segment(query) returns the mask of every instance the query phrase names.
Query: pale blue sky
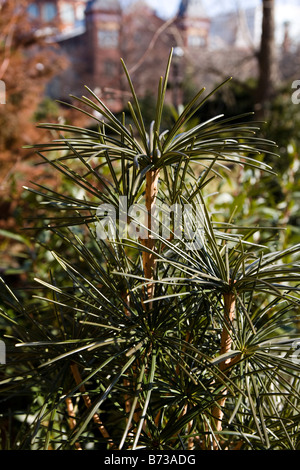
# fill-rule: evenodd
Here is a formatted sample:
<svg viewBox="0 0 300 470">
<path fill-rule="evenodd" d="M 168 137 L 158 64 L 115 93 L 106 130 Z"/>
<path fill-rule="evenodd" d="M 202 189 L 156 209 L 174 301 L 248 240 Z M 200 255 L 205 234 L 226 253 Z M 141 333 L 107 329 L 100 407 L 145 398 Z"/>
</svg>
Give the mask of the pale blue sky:
<svg viewBox="0 0 300 470">
<path fill-rule="evenodd" d="M 213 14 L 230 10 L 235 9 L 239 6 L 245 8 L 245 7 L 254 6 L 261 3 L 261 0 L 202 0 L 204 6 L 207 10 L 209 16 Z M 158 15 L 164 18 L 168 18 L 174 15 L 178 11 L 178 7 L 180 3 L 180 0 L 145 0 L 151 5 Z M 276 0 L 276 5 L 284 6 L 284 5 L 300 7 L 300 0 Z M 122 0 L 123 4 L 129 4 L 135 0 Z"/>
<path fill-rule="evenodd" d="M 300 0 L 275 0 L 275 4 L 276 8 L 275 13 L 275 21 L 278 41 L 282 42 L 283 26 L 286 21 L 290 22 L 290 36 L 299 43 L 300 33 Z M 202 0 L 207 12 L 208 16 L 212 16 L 215 14 L 237 9 L 238 7 L 243 8 L 251 7 L 261 4 L 261 0 Z M 149 5 L 154 9 L 156 13 L 164 19 L 170 18 L 176 14 L 181 0 L 146 0 Z M 134 2 L 135 0 L 121 0 L 124 6 Z"/>
<path fill-rule="evenodd" d="M 251 6 L 255 5 L 261 1 L 259 0 L 203 0 L 203 4 L 207 11 L 208 15 L 211 15 L 215 13 L 233 9 L 239 5 L 244 7 L 249 5 Z M 164 18 L 172 17 L 178 11 L 178 7 L 181 0 L 146 0 L 149 5 L 152 6 L 158 15 Z M 132 2 L 135 0 L 123 0 L 124 5 Z M 298 5 L 300 2 L 298 0 Z"/>
</svg>

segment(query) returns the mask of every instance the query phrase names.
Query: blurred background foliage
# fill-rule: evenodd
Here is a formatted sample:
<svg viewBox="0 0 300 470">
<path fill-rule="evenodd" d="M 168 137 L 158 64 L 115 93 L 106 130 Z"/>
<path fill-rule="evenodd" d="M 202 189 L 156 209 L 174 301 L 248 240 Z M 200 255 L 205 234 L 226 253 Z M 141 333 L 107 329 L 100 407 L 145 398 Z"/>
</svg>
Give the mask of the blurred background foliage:
<svg viewBox="0 0 300 470">
<path fill-rule="evenodd" d="M 261 129 L 257 134 L 276 142 L 278 157 L 264 155 L 264 161 L 274 169 L 276 175 L 269 175 L 253 169 L 232 169 L 233 173 L 219 181 L 216 191 L 221 193 L 210 197 L 213 204 L 226 220 L 231 213 L 235 213 L 234 218 L 245 224 L 263 221 L 271 226 L 278 226 L 282 228 L 278 236 L 278 248 L 297 243 L 299 236 L 300 201 L 299 180 L 300 115 L 298 107 L 292 103 L 290 89 L 279 89 L 269 108 L 266 122 L 259 124 Z M 13 276 L 14 280 L 26 279 L 38 261 L 37 251 L 41 257 L 42 248 L 37 248 L 35 241 L 39 236 L 39 232 L 29 228 L 39 226 L 39 221 L 47 219 L 48 208 L 44 209 L 39 203 L 40 197 L 19 187 L 19 180 L 24 180 L 24 173 L 20 170 L 10 172 L 5 183 L 6 188 L 1 200 L 1 255 L 0 267 L 2 276 L 6 278 Z M 207 105 L 200 116 L 194 116 L 192 125 L 223 112 L 228 116 L 242 114 L 254 108 L 254 101 L 248 91 L 250 87 L 255 88 L 253 81 L 244 88 L 233 81 L 226 88 L 230 89 L 219 92 Z M 32 170 L 37 176 L 34 182 L 41 180 L 41 184 L 49 184 L 59 192 L 72 192 L 72 182 L 54 174 L 48 167 L 35 159 L 27 162 L 28 177 Z M 35 123 L 44 122 L 51 116 L 50 122 L 55 122 L 60 115 L 58 104 L 47 98 L 39 104 L 34 114 Z M 155 101 L 151 95 L 147 95 L 140 103 L 145 117 L 145 125 L 149 124 L 155 108 Z M 165 110 L 163 118 L 163 128 L 169 129 L 177 112 L 170 104 Z M 39 268 L 49 269 L 45 264 L 39 262 Z"/>
</svg>

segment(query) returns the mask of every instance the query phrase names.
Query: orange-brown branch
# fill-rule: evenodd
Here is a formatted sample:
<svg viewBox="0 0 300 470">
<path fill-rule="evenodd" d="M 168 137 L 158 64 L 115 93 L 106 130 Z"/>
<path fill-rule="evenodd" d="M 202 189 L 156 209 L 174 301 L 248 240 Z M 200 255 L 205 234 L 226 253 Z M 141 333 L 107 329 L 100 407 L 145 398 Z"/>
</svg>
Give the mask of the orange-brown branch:
<svg viewBox="0 0 300 470">
<path fill-rule="evenodd" d="M 82 393 L 82 397 L 87 408 L 89 409 L 92 405 L 91 399 L 90 398 L 86 391 L 85 387 L 82 383 L 82 379 L 77 364 L 73 363 L 72 363 L 70 367 L 71 367 L 72 374 L 77 385 L 81 384 L 79 388 L 80 392 Z M 115 447 L 109 434 L 99 416 L 97 412 L 93 416 L 93 420 L 96 425 L 97 425 L 99 430 L 101 434 L 108 442 L 110 448 L 114 448 Z"/>
<path fill-rule="evenodd" d="M 146 238 L 143 242 L 144 246 L 152 252 L 147 251 L 143 252 L 143 262 L 144 274 L 146 278 L 152 280 L 154 279 L 155 258 L 155 241 L 150 231 L 151 229 L 151 218 L 152 211 L 155 207 L 158 190 L 158 186 L 159 170 L 151 170 L 146 173 L 146 191 L 145 195 L 146 201 L 146 208 L 147 212 L 146 217 L 146 225 L 148 228 L 148 234 Z M 154 292 L 154 284 L 150 282 L 147 286 L 147 293 L 148 299 L 152 299 Z"/>
<path fill-rule="evenodd" d="M 75 429 L 76 423 L 75 413 L 72 400 L 70 397 L 67 397 L 65 401 L 66 401 L 67 413 L 68 413 L 69 421 L 69 425 L 71 430 Z M 76 442 L 75 444 L 75 448 L 78 450 L 82 450 L 81 446 L 79 442 Z"/>
<path fill-rule="evenodd" d="M 225 354 L 231 350 L 232 341 L 231 332 L 231 326 L 235 316 L 236 301 L 234 293 L 227 293 L 223 294 L 225 311 L 224 318 L 224 324 L 221 336 L 221 340 L 220 355 Z M 223 414 L 222 408 L 225 406 L 227 394 L 227 388 L 225 387 L 222 392 L 222 398 L 219 399 L 218 404 L 214 407 L 212 412 L 215 422 L 216 431 L 219 432 L 222 430 L 222 423 L 224 412 Z M 219 364 L 220 371 L 223 372 L 228 368 L 231 363 L 232 359 L 228 358 Z M 214 442 L 214 449 L 217 450 L 218 448 L 217 442 Z"/>
<path fill-rule="evenodd" d="M 236 307 L 235 297 L 233 293 L 225 293 L 224 295 L 225 319 L 224 326 L 222 331 L 221 340 L 221 344 L 220 355 L 224 354 L 230 351 L 232 343 L 231 330 L 231 326 L 234 319 L 235 313 L 235 305 Z M 223 371 L 227 367 L 231 360 L 232 359 L 228 359 L 220 363 L 220 369 Z"/>
</svg>

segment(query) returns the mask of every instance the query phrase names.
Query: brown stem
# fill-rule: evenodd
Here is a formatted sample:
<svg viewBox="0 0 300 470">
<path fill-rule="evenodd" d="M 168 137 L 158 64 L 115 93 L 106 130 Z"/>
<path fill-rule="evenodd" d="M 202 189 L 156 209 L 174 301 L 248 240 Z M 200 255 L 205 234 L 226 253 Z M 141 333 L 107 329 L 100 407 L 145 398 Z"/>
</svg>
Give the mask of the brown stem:
<svg viewBox="0 0 300 470">
<path fill-rule="evenodd" d="M 154 280 L 155 254 L 155 241 L 150 231 L 151 229 L 151 213 L 155 206 L 158 190 L 158 186 L 159 170 L 151 170 L 146 173 L 146 189 L 145 193 L 147 214 L 146 215 L 146 225 L 149 231 L 147 236 L 143 243 L 146 248 L 152 252 L 146 251 L 143 252 L 143 262 L 144 274 L 147 279 Z M 153 298 L 154 292 L 154 284 L 150 282 L 147 286 L 147 293 L 148 299 Z"/>
<path fill-rule="evenodd" d="M 194 449 L 195 441 L 194 437 L 189 437 L 188 439 L 188 443 L 187 450 L 192 450 Z M 187 426 L 188 435 L 190 433 L 192 428 L 193 422 L 194 421 L 190 421 Z"/>
<path fill-rule="evenodd" d="M 126 303 L 125 311 L 125 315 L 128 317 L 130 317 L 130 312 L 128 308 L 126 307 L 129 307 L 130 299 L 129 293 L 127 291 L 121 295 Z M 131 405 L 131 400 L 129 395 L 127 394 L 125 394 L 124 401 L 125 407 L 125 411 L 128 415 L 130 413 Z M 123 382 L 125 388 L 130 387 L 130 381 L 124 377 Z"/>
<path fill-rule="evenodd" d="M 70 397 L 67 397 L 65 401 L 66 401 L 67 410 L 69 419 L 69 425 L 71 430 L 73 430 L 75 428 L 76 424 L 75 413 L 72 400 Z M 79 442 L 77 442 L 76 441 L 75 446 L 77 450 L 82 450 L 82 449 Z"/>
<path fill-rule="evenodd" d="M 93 420 L 96 425 L 97 425 L 100 432 L 104 438 L 108 440 L 109 445 L 110 449 L 115 447 L 109 434 L 101 420 L 97 412 L 93 416 Z M 72 374 L 77 385 L 81 384 L 82 382 L 81 374 L 80 373 L 77 364 L 73 363 L 72 363 L 70 367 L 71 367 Z M 90 398 L 86 391 L 85 387 L 82 383 L 79 388 L 80 392 L 82 393 L 82 397 L 87 408 L 89 409 L 92 405 L 91 399 Z"/>
<path fill-rule="evenodd" d="M 221 345 L 220 354 L 224 354 L 230 351 L 232 343 L 231 332 L 231 326 L 234 319 L 235 313 L 235 297 L 233 293 L 226 293 L 222 296 L 224 297 L 225 315 L 225 321 L 221 337 Z M 228 359 L 220 363 L 220 369 L 223 371 L 227 366 L 230 363 L 231 359 Z"/>
<path fill-rule="evenodd" d="M 225 314 L 224 317 L 224 324 L 221 336 L 221 342 L 220 355 L 224 354 L 230 351 L 232 343 L 231 330 L 231 326 L 235 316 L 235 309 L 236 305 L 235 296 L 233 293 L 224 293 L 223 297 L 224 299 Z M 222 409 L 225 405 L 227 393 L 227 388 L 225 387 L 222 392 L 222 398 L 218 400 L 218 405 L 214 406 L 212 413 L 215 421 L 216 431 L 219 432 L 222 430 L 222 422 L 224 413 L 223 413 Z M 231 363 L 232 359 L 228 358 L 219 364 L 220 371 L 223 372 L 228 368 Z M 213 447 L 216 451 L 218 448 L 218 443 L 214 441 Z"/>
</svg>

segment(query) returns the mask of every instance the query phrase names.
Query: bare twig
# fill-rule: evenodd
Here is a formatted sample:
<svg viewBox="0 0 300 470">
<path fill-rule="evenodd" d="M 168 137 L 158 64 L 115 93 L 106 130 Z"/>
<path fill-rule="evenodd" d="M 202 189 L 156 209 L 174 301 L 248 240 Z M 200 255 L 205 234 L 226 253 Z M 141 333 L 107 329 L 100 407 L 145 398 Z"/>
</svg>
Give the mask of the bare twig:
<svg viewBox="0 0 300 470">
<path fill-rule="evenodd" d="M 129 71 L 130 74 L 134 73 L 142 64 L 144 61 L 147 55 L 153 48 L 157 40 L 162 33 L 175 21 L 176 17 L 172 17 L 167 21 L 162 24 L 157 30 L 153 36 L 146 50 L 142 56 Z"/>
</svg>

